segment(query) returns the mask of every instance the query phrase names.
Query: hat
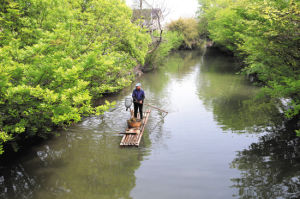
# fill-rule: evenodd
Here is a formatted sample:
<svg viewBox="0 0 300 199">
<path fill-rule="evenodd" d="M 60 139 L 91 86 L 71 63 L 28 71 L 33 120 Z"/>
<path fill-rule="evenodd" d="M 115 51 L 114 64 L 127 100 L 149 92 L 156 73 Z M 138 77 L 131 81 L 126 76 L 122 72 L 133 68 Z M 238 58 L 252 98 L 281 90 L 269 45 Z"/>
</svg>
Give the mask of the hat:
<svg viewBox="0 0 300 199">
<path fill-rule="evenodd" d="M 137 88 L 138 86 L 141 87 L 141 83 L 137 83 L 136 86 Z"/>
</svg>

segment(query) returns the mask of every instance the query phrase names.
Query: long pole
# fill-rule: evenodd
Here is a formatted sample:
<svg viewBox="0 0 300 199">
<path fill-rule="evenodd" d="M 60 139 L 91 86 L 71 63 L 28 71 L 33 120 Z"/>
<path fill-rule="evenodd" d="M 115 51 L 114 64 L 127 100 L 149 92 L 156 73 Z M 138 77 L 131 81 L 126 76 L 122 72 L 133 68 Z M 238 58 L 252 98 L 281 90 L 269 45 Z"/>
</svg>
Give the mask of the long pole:
<svg viewBox="0 0 300 199">
<path fill-rule="evenodd" d="M 153 108 L 158 110 L 162 112 L 166 112 L 164 113 L 168 114 L 168 112 L 159 108 L 149 104 L 144 104 L 146 105 Z"/>
</svg>

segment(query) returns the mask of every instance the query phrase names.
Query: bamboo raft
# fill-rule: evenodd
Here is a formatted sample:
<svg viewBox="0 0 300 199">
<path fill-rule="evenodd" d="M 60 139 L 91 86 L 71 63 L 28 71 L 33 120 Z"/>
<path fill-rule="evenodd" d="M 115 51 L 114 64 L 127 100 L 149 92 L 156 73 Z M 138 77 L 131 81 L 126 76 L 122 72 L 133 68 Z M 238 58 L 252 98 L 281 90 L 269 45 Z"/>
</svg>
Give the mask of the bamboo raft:
<svg viewBox="0 0 300 199">
<path fill-rule="evenodd" d="M 143 113 L 143 118 L 141 126 L 140 125 L 139 129 L 135 129 L 131 128 L 126 130 L 126 132 L 122 138 L 120 145 L 121 146 L 139 146 L 140 142 L 144 132 L 145 128 L 146 125 L 151 111 L 150 109 L 147 109 L 146 112 Z"/>
</svg>

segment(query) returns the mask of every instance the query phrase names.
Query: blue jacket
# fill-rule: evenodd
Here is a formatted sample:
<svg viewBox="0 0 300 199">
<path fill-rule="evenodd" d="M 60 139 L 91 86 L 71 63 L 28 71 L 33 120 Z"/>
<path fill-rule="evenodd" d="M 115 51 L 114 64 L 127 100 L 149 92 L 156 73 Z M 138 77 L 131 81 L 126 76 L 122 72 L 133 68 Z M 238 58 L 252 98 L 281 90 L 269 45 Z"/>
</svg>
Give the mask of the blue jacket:
<svg viewBox="0 0 300 199">
<path fill-rule="evenodd" d="M 145 97 L 145 94 L 143 90 L 141 88 L 140 90 L 134 89 L 132 94 L 133 100 L 134 102 L 142 100 L 143 101 Z"/>
</svg>

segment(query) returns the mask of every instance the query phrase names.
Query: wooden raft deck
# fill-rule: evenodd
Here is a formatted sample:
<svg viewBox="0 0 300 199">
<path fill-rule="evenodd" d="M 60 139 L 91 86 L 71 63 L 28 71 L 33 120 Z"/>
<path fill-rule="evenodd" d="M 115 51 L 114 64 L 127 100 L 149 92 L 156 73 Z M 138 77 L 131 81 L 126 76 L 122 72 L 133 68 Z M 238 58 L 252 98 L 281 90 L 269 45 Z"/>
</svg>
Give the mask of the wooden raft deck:
<svg viewBox="0 0 300 199">
<path fill-rule="evenodd" d="M 145 127 L 147 123 L 151 110 L 149 109 L 144 112 L 143 115 L 143 119 L 142 124 L 140 128 L 140 133 L 134 134 L 125 134 L 122 139 L 120 145 L 121 146 L 139 146 L 140 142 L 144 132 Z"/>
</svg>

